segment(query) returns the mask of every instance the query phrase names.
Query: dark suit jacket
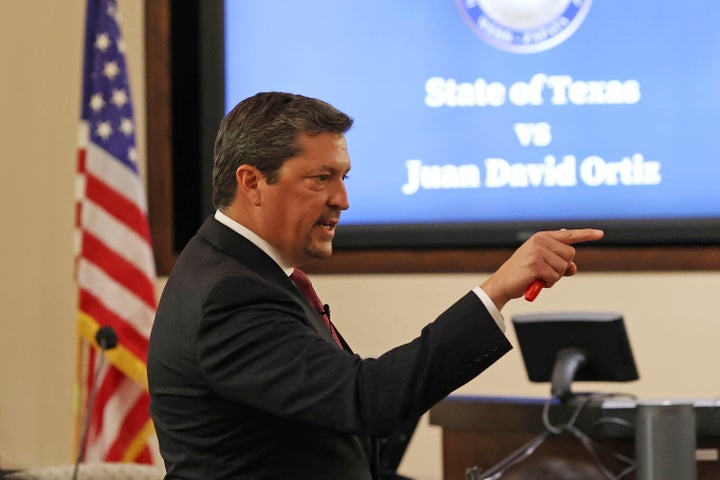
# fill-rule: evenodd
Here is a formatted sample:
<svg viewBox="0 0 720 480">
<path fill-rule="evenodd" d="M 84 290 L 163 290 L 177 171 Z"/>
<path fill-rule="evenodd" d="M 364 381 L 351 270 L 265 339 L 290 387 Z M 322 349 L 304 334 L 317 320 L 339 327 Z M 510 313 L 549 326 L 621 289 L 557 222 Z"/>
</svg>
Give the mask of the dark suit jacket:
<svg viewBox="0 0 720 480">
<path fill-rule="evenodd" d="M 418 338 L 375 359 L 363 359 L 349 351 L 338 348 L 320 317 L 277 264 L 253 244 L 211 217 L 206 221 L 181 254 L 163 292 L 150 339 L 148 371 L 151 400 L 150 410 L 166 465 L 168 479 L 260 479 L 365 480 L 376 477 L 372 440 L 390 435 L 401 422 L 422 416 L 431 406 L 487 368 L 512 347 L 475 294 L 470 292 L 424 329 Z"/>
</svg>

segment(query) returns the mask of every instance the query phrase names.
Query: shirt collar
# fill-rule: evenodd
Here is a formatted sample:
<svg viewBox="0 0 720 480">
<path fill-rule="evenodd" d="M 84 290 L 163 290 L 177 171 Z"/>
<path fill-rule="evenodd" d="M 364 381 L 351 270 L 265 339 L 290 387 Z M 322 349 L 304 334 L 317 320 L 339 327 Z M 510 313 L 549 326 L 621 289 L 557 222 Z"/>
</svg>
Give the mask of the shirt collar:
<svg viewBox="0 0 720 480">
<path fill-rule="evenodd" d="M 276 262 L 289 277 L 295 268 L 287 261 L 283 257 L 277 249 L 254 232 L 243 225 L 237 222 L 219 210 L 215 212 L 214 218 L 221 223 L 245 238 L 259 248 Z"/>
</svg>

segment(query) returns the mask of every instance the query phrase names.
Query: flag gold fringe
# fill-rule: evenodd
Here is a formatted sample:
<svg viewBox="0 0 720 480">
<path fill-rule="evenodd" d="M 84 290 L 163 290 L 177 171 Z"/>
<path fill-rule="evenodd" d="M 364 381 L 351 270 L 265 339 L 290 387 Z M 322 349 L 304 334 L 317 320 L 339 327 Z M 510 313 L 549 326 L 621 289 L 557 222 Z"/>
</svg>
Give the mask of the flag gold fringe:
<svg viewBox="0 0 720 480">
<path fill-rule="evenodd" d="M 111 364 L 148 391 L 147 371 L 146 364 L 126 348 L 122 343 L 118 343 L 117 347 L 104 352 L 105 357 Z M 90 316 L 78 311 L 78 318 L 77 327 L 80 336 L 98 348 L 95 336 L 100 327 L 98 323 Z"/>
<path fill-rule="evenodd" d="M 83 413 L 83 406 L 86 402 L 88 393 L 86 387 L 84 369 L 87 362 L 87 345 L 100 349 L 94 337 L 101 326 L 90 316 L 78 311 L 77 322 L 78 338 L 77 336 L 75 382 L 73 388 L 73 416 L 74 420 L 73 445 L 73 461 L 77 458 L 80 439 L 87 412 Z M 147 371 L 146 364 L 119 342 L 116 347 L 104 352 L 106 360 L 121 371 L 128 377 L 148 391 Z M 122 462 L 132 462 L 136 460 L 147 444 L 148 438 L 155 433 L 152 420 L 150 418 L 132 441 L 130 445 L 123 455 Z"/>
<path fill-rule="evenodd" d="M 152 420 L 149 418 L 139 433 L 135 436 L 125 452 L 124 453 L 122 461 L 125 462 L 131 462 L 135 461 L 147 445 L 148 438 L 155 433 L 154 426 Z"/>
</svg>

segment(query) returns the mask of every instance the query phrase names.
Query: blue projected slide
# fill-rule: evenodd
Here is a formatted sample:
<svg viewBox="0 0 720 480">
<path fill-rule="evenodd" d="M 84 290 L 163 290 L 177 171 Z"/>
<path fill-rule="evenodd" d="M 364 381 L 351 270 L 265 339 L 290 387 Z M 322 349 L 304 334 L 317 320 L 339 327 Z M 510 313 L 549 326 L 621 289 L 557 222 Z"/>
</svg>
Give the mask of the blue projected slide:
<svg viewBox="0 0 720 480">
<path fill-rule="evenodd" d="M 377 0 L 345 2 L 334 0 L 246 0 L 225 2 L 226 65 L 226 110 L 258 91 L 281 90 L 324 99 L 353 117 L 356 123 L 347 136 L 352 168 L 348 182 L 351 207 L 343 216 L 343 224 L 530 221 L 720 217 L 720 8 L 709 2 L 691 3 L 666 0 L 595 0 L 429 0 L 420 2 Z"/>
</svg>

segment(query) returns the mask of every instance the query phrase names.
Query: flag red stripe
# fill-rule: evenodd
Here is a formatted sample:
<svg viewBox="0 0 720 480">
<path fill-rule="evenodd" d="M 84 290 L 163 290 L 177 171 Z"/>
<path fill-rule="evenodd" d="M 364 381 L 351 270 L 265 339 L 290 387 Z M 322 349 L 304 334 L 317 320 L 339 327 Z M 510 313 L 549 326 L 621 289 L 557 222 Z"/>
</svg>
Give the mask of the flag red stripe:
<svg viewBox="0 0 720 480">
<path fill-rule="evenodd" d="M 149 395 L 146 393 L 142 393 L 125 417 L 123 424 L 123 428 L 116 438 L 115 442 L 110 447 L 106 456 L 106 460 L 111 461 L 119 461 L 123 459 L 125 452 L 138 434 L 142 431 L 147 421 L 149 405 Z"/>
<path fill-rule="evenodd" d="M 129 200 L 98 178 L 89 173 L 86 176 L 86 195 L 88 199 L 99 205 L 110 214 L 135 232 L 150 244 L 150 234 L 146 214 L 133 202 Z"/>
<path fill-rule="evenodd" d="M 111 398 L 115 395 L 118 384 L 123 380 L 123 374 L 119 370 L 112 366 L 108 366 L 107 371 L 97 388 L 92 410 L 90 413 L 91 417 L 91 428 L 88 434 L 88 444 L 93 443 L 100 436 L 104 426 L 104 420 L 103 415 L 108 404 Z M 94 376 L 94 371 L 88 371 L 89 375 Z"/>
<path fill-rule="evenodd" d="M 83 148 L 78 151 L 77 163 L 78 177 L 84 179 L 85 174 L 85 170 L 86 152 Z M 81 225 L 81 208 L 82 204 L 79 198 L 76 201 L 76 215 L 75 219 L 76 221 L 75 226 L 79 228 Z M 84 196 L 85 192 L 84 191 L 80 194 Z"/>
<path fill-rule="evenodd" d="M 149 464 L 153 463 L 154 459 L 153 460 L 152 454 L 149 448 L 146 445 L 146 447 L 142 449 L 142 450 L 135 459 L 136 464 L 137 463 L 145 463 Z"/>
<path fill-rule="evenodd" d="M 86 290 L 81 289 L 79 302 L 80 310 L 94 319 L 101 326 L 110 326 L 115 330 L 119 340 L 127 349 L 142 361 L 146 363 L 147 357 L 147 353 L 148 341 L 147 337 L 141 334 L 127 322 L 106 307 L 101 300 Z"/>
<path fill-rule="evenodd" d="M 95 349 L 88 346 L 85 348 L 87 355 L 85 370 L 85 376 L 84 380 L 86 392 L 91 392 L 94 377 L 93 373 L 95 369 L 96 361 L 97 357 Z M 88 404 L 83 405 L 85 410 L 84 415 L 81 417 L 83 422 L 87 422 L 87 416 L 93 417 L 93 412 L 88 411 Z M 86 447 L 83 451 L 81 458 L 85 458 L 85 451 L 87 448 L 87 442 Z M 91 420 L 90 424 L 92 427 L 93 423 Z M 85 399 L 86 402 L 90 399 Z"/>
<path fill-rule="evenodd" d="M 78 158 L 77 169 L 79 174 L 85 174 L 86 172 L 86 151 L 83 147 L 78 150 Z"/>
<path fill-rule="evenodd" d="M 156 307 L 156 302 L 154 286 L 150 279 L 134 265 L 123 258 L 93 235 L 87 231 L 83 231 L 82 242 L 82 249 L 83 257 L 101 268 L 106 274 L 132 292 L 150 308 L 154 310 Z"/>
<path fill-rule="evenodd" d="M 143 391 L 134 405 L 125 415 L 121 422 L 121 426 L 115 438 L 107 448 L 104 455 L 103 460 L 108 461 L 119 461 L 123 460 L 125 453 L 137 435 L 141 433 L 148 419 L 149 399 L 148 393 Z M 95 440 L 100 436 L 104 427 L 104 411 L 115 395 L 122 382 L 126 381 L 124 374 L 114 367 L 109 366 L 106 375 L 98 387 L 91 415 L 93 429 L 90 436 Z M 151 463 L 153 459 L 147 447 L 138 455 L 147 459 L 146 463 Z"/>
</svg>

